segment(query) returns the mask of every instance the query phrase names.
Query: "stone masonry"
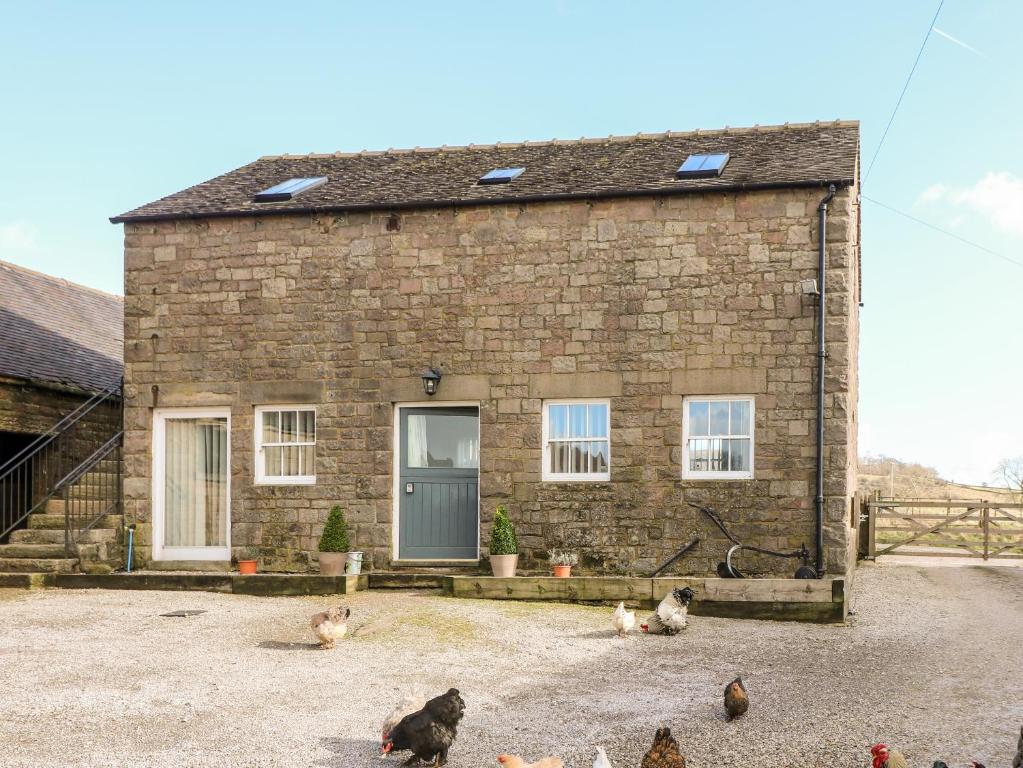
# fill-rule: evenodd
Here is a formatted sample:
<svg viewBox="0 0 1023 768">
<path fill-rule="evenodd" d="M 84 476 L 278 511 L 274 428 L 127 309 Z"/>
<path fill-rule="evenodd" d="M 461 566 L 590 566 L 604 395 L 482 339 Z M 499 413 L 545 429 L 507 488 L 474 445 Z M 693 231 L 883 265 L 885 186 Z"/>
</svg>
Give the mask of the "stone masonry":
<svg viewBox="0 0 1023 768">
<path fill-rule="evenodd" d="M 264 570 L 315 570 L 317 540 L 329 507 L 340 502 L 347 512 L 355 543 L 372 567 L 387 567 L 391 557 L 393 403 L 424 400 L 419 374 L 432 364 L 445 374 L 436 400 L 480 402 L 480 485 L 483 547 L 495 505 L 505 503 L 519 531 L 523 567 L 539 567 L 549 546 L 578 548 L 586 571 L 647 573 L 697 535 L 703 541 L 677 566 L 680 573 L 707 575 L 724 556 L 726 538 L 685 501 L 710 502 L 744 543 L 784 550 L 814 545 L 815 299 L 801 294 L 799 280 L 816 277 L 816 207 L 825 192 L 819 188 L 789 189 L 336 214 L 186 219 L 125 224 L 126 512 L 140 524 L 140 556 L 149 557 L 153 406 L 231 406 L 232 545 L 258 548 Z M 828 224 L 826 551 L 828 573 L 839 576 L 848 569 L 856 459 L 859 218 L 856 187 L 845 187 L 831 203 Z M 688 394 L 751 394 L 756 400 L 754 480 L 681 480 L 681 399 Z M 541 482 L 541 412 L 545 397 L 609 397 L 611 401 L 611 482 L 600 483 Z M 256 486 L 253 482 L 253 408 L 258 404 L 291 402 L 318 406 L 317 483 L 313 486 Z M 751 571 L 791 576 L 796 562 L 743 555 L 742 566 Z"/>
</svg>

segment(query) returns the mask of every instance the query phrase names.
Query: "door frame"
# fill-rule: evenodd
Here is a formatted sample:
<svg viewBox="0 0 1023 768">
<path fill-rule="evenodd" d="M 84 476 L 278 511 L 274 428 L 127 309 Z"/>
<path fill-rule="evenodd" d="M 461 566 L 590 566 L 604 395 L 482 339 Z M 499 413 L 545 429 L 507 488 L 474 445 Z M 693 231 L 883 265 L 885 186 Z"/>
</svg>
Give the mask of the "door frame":
<svg viewBox="0 0 1023 768">
<path fill-rule="evenodd" d="M 152 560 L 165 562 L 182 561 L 231 561 L 231 441 L 231 408 L 227 406 L 216 407 L 171 407 L 154 409 L 152 419 L 152 507 L 151 511 L 152 531 Z M 166 432 L 165 427 L 167 418 L 223 418 L 227 419 L 226 491 L 227 499 L 226 543 L 225 547 L 174 547 L 167 553 L 163 544 L 164 534 L 164 511 Z"/>
<path fill-rule="evenodd" d="M 480 535 L 481 517 L 479 487 L 479 479 L 482 463 L 482 447 L 480 423 L 480 401 L 415 401 L 394 403 L 393 414 L 392 457 L 392 525 L 391 562 L 473 563 L 479 563 L 481 554 Z M 411 408 L 475 408 L 477 412 L 477 438 L 480 442 L 480 465 L 477 469 L 477 516 L 476 559 L 460 559 L 438 558 L 399 561 L 400 499 L 401 445 L 401 410 Z"/>
</svg>

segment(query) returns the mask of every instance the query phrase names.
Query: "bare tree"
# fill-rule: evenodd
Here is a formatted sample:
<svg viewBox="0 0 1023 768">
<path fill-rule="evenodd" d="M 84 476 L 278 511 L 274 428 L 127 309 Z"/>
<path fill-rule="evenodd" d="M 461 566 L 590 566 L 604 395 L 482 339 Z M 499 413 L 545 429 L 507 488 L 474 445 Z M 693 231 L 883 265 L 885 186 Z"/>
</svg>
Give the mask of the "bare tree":
<svg viewBox="0 0 1023 768">
<path fill-rule="evenodd" d="M 1023 456 L 1004 459 L 996 466 L 994 474 L 998 478 L 1009 488 L 1014 492 L 1019 494 L 1023 502 Z"/>
</svg>

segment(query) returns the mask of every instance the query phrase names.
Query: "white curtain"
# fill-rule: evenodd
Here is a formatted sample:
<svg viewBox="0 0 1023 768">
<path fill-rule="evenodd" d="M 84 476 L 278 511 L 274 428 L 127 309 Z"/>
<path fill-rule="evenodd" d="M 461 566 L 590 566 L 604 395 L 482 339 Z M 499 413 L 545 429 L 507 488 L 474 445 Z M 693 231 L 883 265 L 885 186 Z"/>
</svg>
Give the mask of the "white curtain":
<svg viewBox="0 0 1023 768">
<path fill-rule="evenodd" d="M 422 415 L 410 414 L 407 418 L 407 466 L 412 467 L 429 467 L 426 420 L 426 416 Z"/>
<path fill-rule="evenodd" d="M 206 419 L 166 419 L 165 461 L 164 545 L 174 547 L 227 546 L 227 437 L 226 418 Z"/>
</svg>

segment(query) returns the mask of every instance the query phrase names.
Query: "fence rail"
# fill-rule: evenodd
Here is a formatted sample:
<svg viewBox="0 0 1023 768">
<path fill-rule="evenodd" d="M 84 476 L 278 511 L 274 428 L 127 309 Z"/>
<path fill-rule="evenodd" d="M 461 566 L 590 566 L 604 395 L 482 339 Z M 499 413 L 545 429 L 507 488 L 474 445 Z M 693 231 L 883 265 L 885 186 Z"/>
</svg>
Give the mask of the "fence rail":
<svg viewBox="0 0 1023 768">
<path fill-rule="evenodd" d="M 890 499 L 875 497 L 864 502 L 865 537 L 868 545 L 864 553 L 868 558 L 895 553 L 903 555 L 976 557 L 984 560 L 1023 557 L 1023 504 L 986 500 Z"/>
</svg>

